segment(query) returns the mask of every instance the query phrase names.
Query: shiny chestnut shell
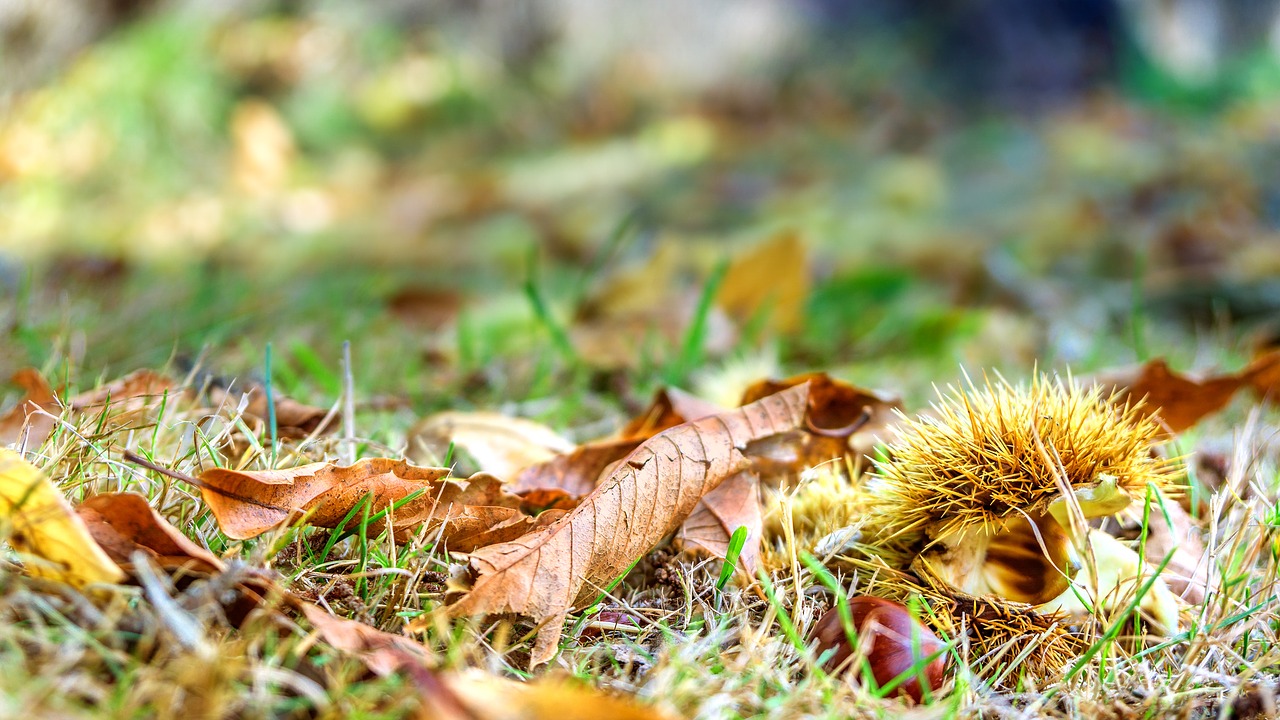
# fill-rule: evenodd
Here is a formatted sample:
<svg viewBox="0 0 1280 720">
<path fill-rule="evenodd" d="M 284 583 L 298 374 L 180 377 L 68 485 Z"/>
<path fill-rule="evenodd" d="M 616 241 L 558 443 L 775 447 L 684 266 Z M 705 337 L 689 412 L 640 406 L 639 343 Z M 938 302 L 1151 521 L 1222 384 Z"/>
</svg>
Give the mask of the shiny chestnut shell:
<svg viewBox="0 0 1280 720">
<path fill-rule="evenodd" d="M 936 692 L 943 683 L 946 667 L 946 656 L 940 652 L 946 646 L 936 635 L 914 618 L 906 607 L 898 603 L 876 597 L 861 596 L 848 599 L 852 622 L 861 643 L 871 643 L 866 653 L 876 684 L 882 686 L 905 672 L 909 672 L 920 659 L 938 655 L 924 669 L 922 674 L 932 692 Z M 817 641 L 816 653 L 820 656 L 829 649 L 836 649 L 824 666 L 829 670 L 835 670 L 846 664 L 846 669 L 861 674 L 861 670 L 845 662 L 853 653 L 842 624 L 838 607 L 833 607 L 817 621 L 812 635 Z M 913 675 L 897 687 L 898 694 L 911 697 L 918 703 L 922 701 L 923 693 L 919 675 Z"/>
</svg>

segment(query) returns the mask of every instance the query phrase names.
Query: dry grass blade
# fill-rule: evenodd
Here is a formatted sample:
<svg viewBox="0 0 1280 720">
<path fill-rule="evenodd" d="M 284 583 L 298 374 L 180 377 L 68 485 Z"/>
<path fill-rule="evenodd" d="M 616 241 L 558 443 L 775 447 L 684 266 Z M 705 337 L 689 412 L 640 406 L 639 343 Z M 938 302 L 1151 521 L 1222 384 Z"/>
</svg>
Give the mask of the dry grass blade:
<svg viewBox="0 0 1280 720">
<path fill-rule="evenodd" d="M 573 511 L 546 528 L 515 541 L 483 548 L 471 556 L 470 565 L 476 579 L 469 593 L 449 609 L 454 616 L 512 613 L 531 616 L 543 624 L 530 661 L 535 666 L 546 662 L 554 655 L 564 616 L 572 608 L 596 596 L 604 586 L 681 524 L 704 495 L 747 466 L 744 450 L 753 441 L 798 427 L 804 418 L 808 387 L 803 385 L 763 399 L 746 407 L 667 430 L 641 445 Z"/>
</svg>

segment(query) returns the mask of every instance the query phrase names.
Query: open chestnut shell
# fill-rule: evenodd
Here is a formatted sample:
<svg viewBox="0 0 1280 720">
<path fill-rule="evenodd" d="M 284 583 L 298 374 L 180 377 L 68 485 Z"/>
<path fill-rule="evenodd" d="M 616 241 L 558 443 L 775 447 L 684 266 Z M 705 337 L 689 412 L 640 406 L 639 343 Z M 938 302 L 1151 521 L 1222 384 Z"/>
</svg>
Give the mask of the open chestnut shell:
<svg viewBox="0 0 1280 720">
<path fill-rule="evenodd" d="M 897 694 L 908 696 L 918 703 L 923 699 L 922 677 L 932 693 L 942 686 L 946 669 L 945 644 L 932 632 L 912 616 L 909 610 L 899 603 L 871 596 L 859 596 L 848 599 L 852 624 L 870 666 L 872 675 L 877 685 L 882 686 L 899 676 L 909 672 L 925 659 L 934 657 L 919 673 L 911 675 L 896 688 Z M 833 607 L 820 618 L 815 625 L 813 636 L 817 641 L 816 652 L 820 655 L 830 649 L 836 650 L 824 665 L 829 670 L 847 669 L 861 674 L 861 667 L 846 662 L 856 651 L 850 644 L 837 607 Z"/>
</svg>

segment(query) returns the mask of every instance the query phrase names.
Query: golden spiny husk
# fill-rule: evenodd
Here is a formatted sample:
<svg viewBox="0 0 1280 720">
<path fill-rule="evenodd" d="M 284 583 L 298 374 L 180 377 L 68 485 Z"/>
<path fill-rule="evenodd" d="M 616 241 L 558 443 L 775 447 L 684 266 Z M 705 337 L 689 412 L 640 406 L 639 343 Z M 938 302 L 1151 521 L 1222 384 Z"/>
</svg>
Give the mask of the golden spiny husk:
<svg viewBox="0 0 1280 720">
<path fill-rule="evenodd" d="M 1037 377 L 1029 387 L 1014 387 L 1002 379 L 945 394 L 933 406 L 933 415 L 903 419 L 888 459 L 879 462 L 866 483 L 869 515 L 862 534 L 869 542 L 919 548 L 924 542 L 977 526 L 993 531 L 1002 530 L 1007 519 L 1042 514 L 1060 493 L 1056 476 L 1061 473 L 1072 488 L 1092 486 L 1104 475 L 1114 477 L 1118 487 L 1137 499 L 1144 496 L 1150 483 L 1168 493 L 1174 478 L 1174 463 L 1151 453 L 1160 436 L 1160 427 L 1134 405 L 1114 402 L 1097 388 L 1083 389 L 1069 379 Z"/>
</svg>

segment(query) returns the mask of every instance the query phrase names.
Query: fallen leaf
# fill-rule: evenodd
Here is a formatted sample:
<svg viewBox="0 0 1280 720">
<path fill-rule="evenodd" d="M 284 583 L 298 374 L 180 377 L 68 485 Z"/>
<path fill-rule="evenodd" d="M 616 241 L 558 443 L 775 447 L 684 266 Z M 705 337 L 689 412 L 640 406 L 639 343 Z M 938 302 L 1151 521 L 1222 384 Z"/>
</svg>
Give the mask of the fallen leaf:
<svg viewBox="0 0 1280 720">
<path fill-rule="evenodd" d="M 341 423 L 341 416 L 337 413 L 325 424 L 330 410 L 304 404 L 280 394 L 273 394 L 277 429 L 277 437 L 299 439 L 318 433 L 333 432 Z M 238 407 L 243 396 L 248 395 L 248 400 L 241 417 L 252 424 L 265 425 L 271 415 L 266 391 L 263 386 L 251 383 L 237 390 L 218 384 L 211 385 L 208 392 L 209 401 L 216 406 L 228 405 L 233 408 Z"/>
<path fill-rule="evenodd" d="M 92 538 L 111 560 L 123 567 L 128 567 L 134 552 L 141 549 L 156 560 L 158 565 L 167 570 L 185 568 L 205 573 L 222 572 L 226 565 L 210 552 L 196 544 L 171 525 L 152 508 L 145 497 L 136 493 L 105 493 L 90 497 L 75 508 L 75 512 L 84 522 Z"/>
<path fill-rule="evenodd" d="M 37 448 L 44 443 L 56 424 L 55 418 L 61 413 L 62 408 L 52 389 L 38 371 L 32 368 L 24 368 L 14 373 L 10 381 L 25 391 L 26 395 L 18 404 L 0 417 L 0 445 L 23 445 L 28 448 Z"/>
<path fill-rule="evenodd" d="M 34 368 L 25 368 L 14 374 L 12 382 L 26 391 L 26 397 L 0 419 L 0 444 L 17 444 L 25 434 L 27 448 L 39 447 L 51 433 L 64 408 L 47 382 Z M 118 421 L 120 415 L 142 411 L 174 387 L 174 383 L 160 374 L 147 370 L 140 370 L 105 385 L 76 395 L 67 400 L 65 405 L 78 413 L 92 413 L 99 415 L 108 412 Z"/>
<path fill-rule="evenodd" d="M 91 497 L 75 508 L 75 512 L 84 522 L 97 545 L 134 580 L 139 580 L 139 571 L 135 566 L 135 553 L 140 552 L 150 557 L 153 563 L 170 574 L 175 585 L 181 588 L 197 578 L 204 578 L 228 572 L 226 564 L 210 552 L 189 539 L 153 509 L 144 496 L 134 493 L 105 493 Z M 268 572 L 260 569 L 242 566 L 234 569 L 234 592 L 218 592 L 217 597 L 226 618 L 234 627 L 240 627 L 252 611 L 262 607 L 269 596 L 289 599 L 288 594 L 278 588 Z"/>
<path fill-rule="evenodd" d="M 7 449 L 0 449 L 0 514 L 6 519 L 12 530 L 9 541 L 17 551 L 35 557 L 25 565 L 32 575 L 51 578 L 80 587 L 95 583 L 117 583 L 124 579 L 124 573 L 96 543 L 85 525 L 46 475 L 15 452 Z"/>
<path fill-rule="evenodd" d="M 304 615 L 325 641 L 336 649 L 358 656 L 372 672 L 380 676 L 389 676 L 407 664 L 425 664 L 427 660 L 426 648 L 411 638 L 382 631 L 360 622 L 334 616 L 322 608 L 311 603 L 302 603 L 301 607 Z"/>
<path fill-rule="evenodd" d="M 538 488 L 516 493 L 521 500 L 521 509 L 528 514 L 536 514 L 543 511 L 556 509 L 568 511 L 574 508 L 578 504 L 579 496 L 561 488 Z"/>
<path fill-rule="evenodd" d="M 559 491 L 566 497 L 575 500 L 591 492 L 604 470 L 634 450 L 644 441 L 640 438 L 614 438 L 585 444 L 568 452 L 528 466 L 515 475 L 510 487 L 511 491 L 523 496 L 536 491 Z"/>
<path fill-rule="evenodd" d="M 387 301 L 387 306 L 391 313 L 406 324 L 432 331 L 439 330 L 453 322 L 462 307 L 462 298 L 458 293 L 445 290 L 412 287 L 397 291 Z"/>
<path fill-rule="evenodd" d="M 177 385 L 172 379 L 150 370 L 142 369 L 95 389 L 81 393 L 71 398 L 67 403 L 77 411 L 86 411 L 108 407 L 114 412 L 127 412 L 140 410 L 164 397 L 165 393 L 174 389 Z"/>
<path fill-rule="evenodd" d="M 744 469 L 749 462 L 743 452 L 751 442 L 797 427 L 803 421 L 808 389 L 803 385 L 765 398 L 745 407 L 666 430 L 642 444 L 576 508 L 548 526 L 512 542 L 484 547 L 469 556 L 474 581 L 468 594 L 448 608 L 453 616 L 514 613 L 535 618 L 541 627 L 530 660 L 534 667 L 553 657 L 568 610 L 596 597 L 602 589 L 683 522 L 701 498 L 728 478 Z"/>
<path fill-rule="evenodd" d="M 706 267 L 697 267 L 687 242 L 666 240 L 659 243 L 646 262 L 625 266 L 600 278 L 590 294 L 577 309 L 568 330 L 577 354 L 583 361 L 600 368 L 633 368 L 644 358 L 660 362 L 670 348 L 680 348 L 690 324 L 698 311 L 703 288 L 692 286 L 688 278 L 705 275 Z M 722 354 L 732 348 L 738 334 L 733 322 L 719 306 L 712 306 L 704 316 L 703 350 L 708 355 Z"/>
<path fill-rule="evenodd" d="M 422 464 L 442 462 L 450 445 L 454 446 L 455 458 L 460 451 L 474 462 L 474 466 L 467 466 L 462 473 L 483 472 L 511 481 L 523 468 L 550 460 L 560 454 L 573 450 L 574 445 L 546 426 L 533 421 L 492 412 L 462 412 L 448 411 L 427 417 L 409 431 L 406 455 L 409 459 Z"/>
<path fill-rule="evenodd" d="M 425 646 L 407 637 L 386 632 L 359 622 L 338 617 L 311 603 L 300 603 L 304 615 L 324 641 L 336 649 L 355 656 L 373 673 L 381 677 L 404 674 L 416 687 L 423 703 L 420 716 L 432 720 L 481 720 L 483 716 L 472 714 L 443 677 L 432 669 Z"/>
<path fill-rule="evenodd" d="M 747 527 L 747 538 L 739 555 L 738 568 L 749 576 L 753 575 L 758 564 L 763 527 L 758 476 L 748 470 L 729 478 L 704 496 L 675 534 L 674 543 L 684 550 L 699 550 L 717 558 L 725 559 L 732 533 L 740 527 Z"/>
<path fill-rule="evenodd" d="M 780 333 L 790 333 L 799 327 L 810 288 L 810 275 L 804 243 L 796 232 L 786 230 L 734 259 L 728 267 L 716 297 L 717 304 L 742 327 L 757 320 L 765 312 L 766 326 Z"/>
<path fill-rule="evenodd" d="M 236 471 L 219 467 L 201 473 L 202 494 L 224 533 L 235 539 L 252 538 L 288 520 L 295 513 L 311 512 L 307 524 L 330 528 L 339 527 L 348 512 L 367 496 L 373 496 L 368 510 L 373 515 L 418 492 L 391 514 L 397 541 L 406 541 L 422 524 L 430 522 L 445 526 L 441 534 L 446 541 L 450 538 L 450 519 L 458 516 L 464 506 L 501 504 L 516 508 L 519 499 L 504 494 L 499 480 L 483 474 L 464 480 L 448 478 L 448 468 L 423 468 L 390 458 L 369 458 L 345 467 L 323 462 L 282 470 Z M 379 533 L 386 522 L 370 523 L 370 532 Z"/>
<path fill-rule="evenodd" d="M 445 540 L 448 550 L 466 553 L 485 546 L 514 540 L 541 526 L 548 524 L 565 511 L 550 510 L 535 516 L 526 513 L 520 509 L 497 506 L 463 506 L 460 511 L 449 515 Z"/>
<path fill-rule="evenodd" d="M 477 720 L 596 720 L 604 718 L 611 720 L 668 720 L 677 717 L 654 706 L 642 705 L 627 697 L 610 695 L 584 684 L 549 678 L 523 683 L 475 670 L 446 676 L 446 682 Z"/>
<path fill-rule="evenodd" d="M 878 443 L 892 441 L 898 411 L 903 410 L 900 398 L 883 393 L 862 389 L 823 373 L 807 373 L 780 380 L 765 380 L 752 385 L 744 392 L 741 403 L 745 405 L 788 388 L 807 383 L 810 388 L 805 427 L 796 431 L 780 434 L 761 444 L 757 457 L 757 468 L 763 477 L 790 476 L 805 469 L 849 455 L 870 456 Z"/>
<path fill-rule="evenodd" d="M 1153 359 L 1135 370 L 1118 370 L 1100 375 L 1095 381 L 1102 387 L 1120 393 L 1120 399 L 1143 400 L 1143 411 L 1158 418 L 1171 434 L 1179 433 L 1193 426 L 1203 418 L 1225 407 L 1237 391 L 1245 382 L 1240 376 L 1228 374 L 1200 378 L 1172 371 L 1164 359 Z"/>
<path fill-rule="evenodd" d="M 509 487 L 512 491 L 528 498 L 531 492 L 560 490 L 565 498 L 575 500 L 591 492 L 607 468 L 634 450 L 643 442 L 659 432 L 680 424 L 723 412 L 724 409 L 675 388 L 668 388 L 657 391 L 648 409 L 629 422 L 617 435 L 590 442 L 540 462 L 529 465 L 516 474 Z M 563 503 L 567 501 L 554 496 L 541 499 Z"/>
<path fill-rule="evenodd" d="M 725 408 L 676 388 L 664 388 L 657 391 L 648 408 L 631 421 L 619 431 L 618 437 L 628 439 L 646 439 L 661 431 L 680 424 L 697 420 L 724 412 Z"/>
</svg>

